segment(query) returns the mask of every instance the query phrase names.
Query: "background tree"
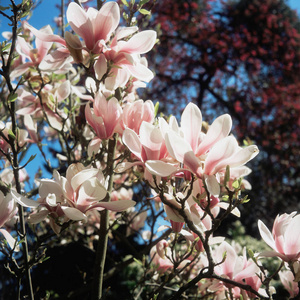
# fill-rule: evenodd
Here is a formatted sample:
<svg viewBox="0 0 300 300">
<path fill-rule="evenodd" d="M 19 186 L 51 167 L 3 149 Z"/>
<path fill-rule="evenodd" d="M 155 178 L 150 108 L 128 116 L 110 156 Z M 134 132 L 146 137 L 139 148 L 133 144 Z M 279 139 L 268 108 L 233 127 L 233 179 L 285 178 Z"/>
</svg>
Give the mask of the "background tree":
<svg viewBox="0 0 300 300">
<path fill-rule="evenodd" d="M 212 121 L 217 114 L 228 112 L 237 121 L 235 133 L 242 144 L 242 132 L 247 134 L 248 142 L 253 141 L 259 145 L 261 153 L 249 181 L 254 185 L 249 197 L 253 200 L 251 205 L 256 213 L 249 216 L 244 221 L 250 231 L 254 219 L 261 218 L 268 222 L 282 209 L 289 211 L 299 208 L 297 197 L 299 193 L 299 158 L 300 64 L 300 49 L 299 20 L 296 15 L 283 0 L 271 0 L 262 2 L 257 0 L 222 1 L 198 0 L 176 1 L 163 0 L 157 2 L 153 8 L 149 26 L 157 28 L 160 34 L 156 51 L 151 53 L 149 58 L 150 68 L 155 70 L 156 76 L 150 85 L 147 97 L 157 100 L 167 113 L 178 114 L 189 101 L 196 102 L 206 116 L 209 115 Z"/>
</svg>

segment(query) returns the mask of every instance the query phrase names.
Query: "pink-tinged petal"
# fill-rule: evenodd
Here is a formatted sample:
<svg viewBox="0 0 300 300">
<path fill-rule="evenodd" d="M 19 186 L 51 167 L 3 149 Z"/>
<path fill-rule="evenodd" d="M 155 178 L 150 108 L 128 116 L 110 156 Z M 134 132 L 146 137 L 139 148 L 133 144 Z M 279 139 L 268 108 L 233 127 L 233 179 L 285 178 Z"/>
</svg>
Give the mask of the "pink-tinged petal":
<svg viewBox="0 0 300 300">
<path fill-rule="evenodd" d="M 13 250 L 17 252 L 20 251 L 19 245 L 14 248 L 16 241 L 10 234 L 7 230 L 3 229 L 0 229 L 0 233 L 2 233 L 11 249 L 15 249 Z"/>
<path fill-rule="evenodd" d="M 157 35 L 155 31 L 151 30 L 147 30 L 136 34 L 127 42 L 122 44 L 122 45 L 119 50 L 120 52 L 124 52 L 132 54 L 143 54 L 149 52 L 153 47 L 156 41 L 156 39 Z"/>
<path fill-rule="evenodd" d="M 140 63 L 137 62 L 132 65 L 126 65 L 127 68 L 133 77 L 137 78 L 139 80 L 143 81 L 148 82 L 152 80 L 154 76 L 153 72 L 147 67 Z"/>
<path fill-rule="evenodd" d="M 137 26 L 133 26 L 131 27 L 122 27 L 118 29 L 114 38 L 114 40 L 111 47 L 115 46 L 113 44 L 113 43 L 126 37 L 133 34 L 134 33 L 138 31 L 138 27 Z"/>
<path fill-rule="evenodd" d="M 132 130 L 128 128 L 126 128 L 123 133 L 122 140 L 124 144 L 128 147 L 131 152 L 141 160 L 142 159 L 141 156 L 142 146 L 139 138 L 136 133 Z"/>
<path fill-rule="evenodd" d="M 260 234 L 263 239 L 271 248 L 276 249 L 275 244 L 274 238 L 273 237 L 271 233 L 264 223 L 260 220 L 258 222 L 258 227 Z"/>
<path fill-rule="evenodd" d="M 223 251 L 219 252 L 219 259 L 222 258 L 224 253 L 226 252 L 226 257 L 225 262 L 221 265 L 223 270 L 223 275 L 227 275 L 231 280 L 234 272 L 234 268 L 236 263 L 237 257 L 237 255 L 235 251 L 232 246 L 227 243 L 228 242 L 224 242 L 220 245 L 220 249 L 218 249 L 218 251 L 222 250 Z M 220 258 L 220 254 L 222 255 Z"/>
<path fill-rule="evenodd" d="M 92 200 L 93 201 L 97 201 L 97 202 L 105 198 L 107 191 L 104 186 L 100 184 L 99 180 L 95 177 L 93 177 L 83 183 L 82 184 L 79 189 L 78 194 L 77 201 L 77 205 L 90 205 Z"/>
<path fill-rule="evenodd" d="M 116 29 L 119 24 L 120 18 L 120 10 L 118 4 L 114 2 L 108 2 L 103 5 L 97 15 L 93 23 L 94 27 L 95 42 L 96 41 L 98 41 L 102 39 L 106 41 L 108 40 L 112 32 Z"/>
<path fill-rule="evenodd" d="M 99 208 L 104 208 L 112 211 L 116 211 L 118 212 L 123 211 L 129 208 L 134 206 L 136 203 L 135 201 L 131 200 L 122 200 L 118 201 L 104 202 L 100 202 L 94 205 L 91 207 L 96 209 Z"/>
<path fill-rule="evenodd" d="M 208 131 L 200 145 L 197 151 L 197 155 L 201 155 L 208 151 L 215 143 L 224 138 L 227 137 L 231 130 L 232 124 L 232 120 L 230 116 L 231 115 L 226 114 L 225 115 L 219 116 L 211 125 L 208 130 Z"/>
<path fill-rule="evenodd" d="M 20 37 L 17 37 L 17 43 L 16 47 L 17 51 L 21 53 L 29 59 L 31 60 L 31 53 L 32 47 L 31 45 L 27 43 L 25 39 Z"/>
<path fill-rule="evenodd" d="M 35 43 L 38 50 L 38 54 L 37 61 L 40 62 L 41 62 L 50 49 L 53 43 L 51 42 L 47 42 L 42 40 L 37 37 L 36 38 Z M 53 32 L 49 24 L 39 30 L 41 32 L 49 35 L 53 34 Z"/>
<path fill-rule="evenodd" d="M 159 158 L 159 155 L 163 140 L 163 138 L 159 129 L 153 125 L 147 122 L 143 121 L 140 127 L 139 133 L 140 139 L 140 141 L 144 149 L 146 155 L 145 159 L 154 160 Z"/>
<path fill-rule="evenodd" d="M 37 224 L 44 220 L 47 216 L 49 213 L 50 212 L 46 209 L 43 209 L 38 212 L 31 214 L 28 219 L 28 222 L 32 224 Z"/>
<path fill-rule="evenodd" d="M 207 175 L 209 176 L 205 176 L 205 183 L 207 187 L 209 193 L 215 197 L 218 197 L 220 193 L 220 183 L 219 183 L 214 175 Z"/>
<path fill-rule="evenodd" d="M 35 208 L 39 206 L 41 204 L 36 201 L 29 199 L 17 193 L 16 191 L 12 190 L 11 189 L 11 194 L 14 200 L 21 205 L 25 207 L 31 208 Z"/>
<path fill-rule="evenodd" d="M 71 185 L 74 191 L 75 191 L 86 181 L 94 177 L 96 177 L 99 172 L 99 170 L 95 168 L 90 168 L 92 169 L 86 169 L 81 171 L 74 176 L 71 180 Z"/>
<path fill-rule="evenodd" d="M 283 254 L 279 253 L 280 252 L 269 250 L 271 251 L 265 250 L 267 251 L 261 251 L 263 252 L 259 253 L 259 256 L 264 257 L 278 257 L 285 261 L 288 261 L 287 257 Z"/>
<path fill-rule="evenodd" d="M 25 114 L 27 115 L 24 115 L 24 124 L 31 138 L 34 143 L 39 143 L 39 139 L 37 133 L 37 127 L 35 123 L 33 121 L 30 115 L 29 114 Z"/>
<path fill-rule="evenodd" d="M 88 149 L 88 156 L 91 157 L 97 153 L 99 152 L 102 140 L 97 137 L 96 137 L 94 138 L 89 142 Z"/>
<path fill-rule="evenodd" d="M 255 274 L 259 272 L 259 268 L 254 262 L 245 268 L 240 272 L 234 276 L 234 280 L 238 282 L 243 282 L 243 278 L 244 279 L 255 276 L 257 275 Z"/>
<path fill-rule="evenodd" d="M 29 68 L 30 67 L 31 67 L 35 64 L 32 62 L 29 62 L 22 64 L 17 67 L 10 73 L 10 77 L 13 78 L 19 77 L 20 76 L 24 74 Z"/>
<path fill-rule="evenodd" d="M 254 158 L 259 152 L 258 148 L 256 145 L 252 145 L 241 149 L 240 150 L 230 157 L 219 162 L 215 167 L 215 172 L 217 172 L 220 170 L 225 169 L 228 164 L 231 167 L 237 167 L 245 164 L 250 160 Z"/>
<path fill-rule="evenodd" d="M 55 93 L 56 98 L 58 102 L 60 102 L 65 99 L 70 95 L 71 91 L 71 85 L 69 80 L 67 80 L 59 86 Z"/>
<path fill-rule="evenodd" d="M 100 80 L 101 80 L 104 75 L 107 71 L 107 61 L 104 55 L 102 54 L 101 53 L 98 59 L 94 65 L 95 74 L 97 79 Z"/>
<path fill-rule="evenodd" d="M 162 161 L 154 160 L 149 160 L 145 163 L 147 170 L 153 175 L 163 177 L 167 177 L 171 175 L 172 174 L 176 173 L 177 169 L 177 167 L 175 166 Z"/>
<path fill-rule="evenodd" d="M 29 106 L 22 108 L 17 111 L 16 110 L 16 114 L 22 115 L 26 115 L 30 114 L 29 115 L 33 114 L 36 110 L 36 109 L 35 105 L 29 105 Z"/>
<path fill-rule="evenodd" d="M 128 81 L 130 77 L 130 72 L 125 68 L 121 69 L 117 68 L 112 68 L 110 74 L 109 72 L 109 76 L 105 79 L 105 88 L 112 91 L 119 87 L 124 87 Z"/>
<path fill-rule="evenodd" d="M 61 120 L 59 116 L 48 109 L 46 109 L 46 113 L 50 124 L 53 128 L 59 131 L 61 131 L 63 129 L 63 125 Z"/>
<path fill-rule="evenodd" d="M 224 242 L 225 238 L 226 237 L 210 237 L 208 241 L 208 244 L 211 245 L 212 245 Z"/>
<path fill-rule="evenodd" d="M 208 154 L 207 157 L 205 161 L 204 173 L 208 175 L 214 174 L 218 171 L 216 171 L 216 167 L 220 162 L 223 163 L 227 158 L 232 156 L 238 149 L 238 144 L 235 138 L 230 136 L 221 140 L 214 145 Z"/>
<path fill-rule="evenodd" d="M 189 151 L 191 152 L 186 152 L 184 155 L 183 161 L 184 165 L 186 165 L 197 177 L 201 178 L 202 176 L 202 169 L 200 165 L 200 163 L 198 159 L 195 155 L 193 151 Z"/>
<path fill-rule="evenodd" d="M 300 256 L 300 215 L 296 215 L 291 221 L 286 229 L 284 237 L 284 249 L 285 249 L 284 253 L 287 255 L 294 255 L 295 257 L 296 258 Z"/>
<path fill-rule="evenodd" d="M 107 134 L 107 138 L 109 138 L 113 135 L 114 131 L 114 130 L 118 124 L 122 114 L 122 109 L 120 105 L 118 100 L 114 97 L 106 101 L 107 101 L 107 111 L 103 110 L 103 117 L 105 121 L 105 126 Z"/>
<path fill-rule="evenodd" d="M 184 139 L 174 132 L 172 131 L 168 131 L 165 135 L 165 141 L 167 149 L 170 155 L 174 158 L 181 163 L 184 163 L 184 158 L 185 154 L 189 152 L 193 152 L 190 144 Z"/>
<path fill-rule="evenodd" d="M 39 194 L 41 198 L 45 198 L 49 195 L 47 194 L 55 194 L 58 198 L 62 196 L 60 195 L 63 195 L 63 191 L 61 186 L 56 182 L 52 180 L 48 179 L 42 179 L 39 188 Z"/>
<path fill-rule="evenodd" d="M 32 26 L 27 23 L 27 24 L 24 25 L 38 38 L 43 41 L 48 42 L 56 42 L 61 44 L 65 46 L 66 46 L 65 40 L 61 37 L 52 33 L 52 34 L 49 32 L 45 32 L 38 30 Z"/>
<path fill-rule="evenodd" d="M 87 221 L 87 216 L 79 210 L 75 208 L 71 207 L 67 207 L 63 206 L 61 208 L 65 215 L 70 219 L 76 221 L 81 221 L 81 220 L 85 222 Z"/>
<path fill-rule="evenodd" d="M 84 39 L 85 42 L 88 49 L 91 50 L 94 48 L 94 39 L 93 26 L 85 11 L 77 4 L 73 2 L 69 4 L 66 15 L 67 15 L 67 19 L 70 25 L 75 32 Z"/>
<path fill-rule="evenodd" d="M 90 101 L 94 101 L 94 98 L 93 100 L 92 96 L 84 94 L 80 91 L 80 87 L 72 86 L 71 85 L 72 92 L 80 98 L 86 100 Z"/>
<path fill-rule="evenodd" d="M 184 138 L 188 141 L 192 148 L 194 152 L 195 152 L 198 146 L 201 132 L 202 124 L 202 115 L 200 109 L 195 104 L 191 103 L 189 103 L 184 110 L 181 117 L 181 130 L 182 130 L 184 134 Z"/>
<path fill-rule="evenodd" d="M 123 162 L 118 164 L 114 171 L 117 173 L 121 173 L 124 172 L 134 166 L 139 165 L 143 165 L 143 163 L 139 161 L 137 162 L 132 163 L 130 162 Z"/>
</svg>

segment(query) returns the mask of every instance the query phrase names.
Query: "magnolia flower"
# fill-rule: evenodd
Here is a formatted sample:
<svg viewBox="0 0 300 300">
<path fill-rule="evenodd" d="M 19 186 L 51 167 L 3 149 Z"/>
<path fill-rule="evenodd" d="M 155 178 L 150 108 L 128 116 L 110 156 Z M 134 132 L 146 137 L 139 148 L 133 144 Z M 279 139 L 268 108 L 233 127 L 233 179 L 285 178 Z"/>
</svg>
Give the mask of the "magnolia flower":
<svg viewBox="0 0 300 300">
<path fill-rule="evenodd" d="M 294 213 L 278 215 L 275 220 L 273 225 L 272 234 L 261 220 L 258 221 L 258 226 L 260 234 L 263 239 L 274 251 L 264 251 L 260 254 L 261 256 L 272 257 L 276 256 L 280 258 L 286 262 L 292 262 L 298 260 L 300 257 L 300 215 L 296 212 L 292 212 Z"/>
<path fill-rule="evenodd" d="M 137 29 L 137 27 L 125 28 L 117 33 L 110 46 L 111 48 L 104 51 L 105 60 L 110 62 L 113 66 L 110 71 L 110 75 L 105 80 L 105 84 L 106 88 L 113 90 L 119 87 L 124 87 L 131 76 L 142 81 L 149 82 L 154 76 L 152 72 L 148 67 L 146 58 L 140 56 L 140 54 L 148 53 L 153 47 L 156 41 L 156 31 L 150 30 L 140 32 L 134 35 L 127 41 L 121 40 L 129 34 L 134 33 Z M 104 62 L 104 60 L 101 56 L 98 58 Z"/>
<path fill-rule="evenodd" d="M 291 298 L 297 297 L 296 296 L 299 294 L 299 290 L 298 283 L 294 281 L 294 276 L 292 272 L 288 270 L 284 270 L 286 271 L 281 271 L 278 273 L 280 280 L 285 288 L 289 293 Z"/>
<path fill-rule="evenodd" d="M 215 273 L 223 277 L 245 284 L 250 285 L 254 290 L 258 291 L 261 284 L 260 278 L 257 275 L 260 271 L 258 266 L 251 260 L 247 260 L 246 254 L 246 250 L 244 247 L 243 255 L 239 257 L 233 247 L 224 241 L 221 245 L 216 248 L 214 254 L 214 258 L 216 263 L 220 263 L 224 259 L 224 255 L 226 254 L 224 262 L 215 266 Z M 234 287 L 232 290 L 234 296 L 239 298 L 242 294 L 244 300 L 248 298 L 244 291 L 237 287 Z M 229 288 L 232 288 L 232 286 L 225 283 L 223 284 Z M 253 297 L 252 293 L 246 292 L 251 297 Z"/>
<path fill-rule="evenodd" d="M 116 128 L 119 123 L 120 119 L 122 115 L 122 109 L 117 99 L 113 97 L 108 100 L 101 93 L 97 93 L 95 99 L 94 103 L 93 110 L 90 108 L 90 104 L 87 104 L 85 110 L 85 114 L 87 121 L 94 130 L 98 138 L 103 139 L 107 139 L 111 138 L 114 133 L 116 132 Z"/>
<path fill-rule="evenodd" d="M 117 172 L 122 172 L 133 166 L 138 165 L 145 167 L 148 160 L 160 160 L 166 158 L 167 154 L 166 148 L 164 142 L 162 135 L 160 131 L 156 126 L 144 121 L 143 121 L 140 127 L 139 134 L 138 136 L 136 132 L 129 128 L 126 128 L 123 133 L 122 139 L 123 143 L 129 148 L 129 150 L 140 160 L 132 163 L 128 162 L 122 163 L 117 167 Z M 144 175 L 145 179 L 151 183 L 153 180 L 152 176 L 146 169 Z"/>
<path fill-rule="evenodd" d="M 123 211 L 133 206 L 135 202 L 131 200 L 110 201 L 110 202 L 103 201 L 107 194 L 105 179 L 101 170 L 95 168 L 85 167 L 80 163 L 69 165 L 66 173 L 66 177 L 61 176 L 56 170 L 53 174 L 54 180 L 42 179 L 39 189 L 39 197 L 38 202 L 23 198 L 17 200 L 21 205 L 34 207 L 38 205 L 41 209 L 37 212 L 30 215 L 30 222 L 35 224 L 40 222 L 49 215 L 52 218 L 50 224 L 55 232 L 59 234 L 60 226 L 56 225 L 64 223 L 69 220 L 80 221 L 87 221 L 87 217 L 86 213 L 91 210 L 96 210 L 100 211 L 106 209 L 114 211 Z"/>
<path fill-rule="evenodd" d="M 52 46 L 52 42 L 46 42 L 36 37 L 35 44 L 36 42 L 36 48 L 34 49 L 26 42 L 24 38 L 18 36 L 17 40 L 17 44 L 16 49 L 19 53 L 27 62 L 21 64 L 12 71 L 10 76 L 13 78 L 20 76 L 26 72 L 30 67 L 35 66 L 35 67 L 39 66 L 45 57 Z M 44 27 L 39 31 L 45 34 L 51 34 L 52 32 L 50 25 Z"/>
<path fill-rule="evenodd" d="M 94 53 L 100 53 L 101 49 L 103 48 L 103 44 L 108 41 L 111 35 L 119 24 L 120 16 L 120 12 L 118 4 L 114 2 L 108 2 L 103 5 L 99 11 L 91 7 L 86 11 L 77 4 L 73 2 L 69 4 L 66 14 L 68 22 L 76 34 L 83 38 L 86 48 Z"/>
<path fill-rule="evenodd" d="M 201 132 L 202 120 L 201 110 L 195 105 L 190 102 L 185 109 L 181 118 L 181 125 L 180 129 L 176 121 L 173 117 L 170 121 L 169 126 L 162 118 L 160 121 L 160 127 L 169 155 L 195 175 L 206 183 L 207 188 L 211 195 L 218 197 L 220 193 L 220 179 L 226 169 L 227 165 L 231 168 L 238 168 L 244 165 L 258 154 L 258 150 L 257 146 L 253 145 L 243 148 L 239 147 L 236 139 L 232 136 L 228 136 L 232 123 L 230 115 L 223 115 L 217 118 L 209 128 L 206 134 Z M 146 164 L 148 170 L 154 175 L 166 177 L 179 171 L 185 171 L 178 169 L 178 165 L 171 164 L 161 161 L 148 161 Z"/>
<path fill-rule="evenodd" d="M 0 190 L 0 232 L 5 238 L 10 247 L 16 251 L 19 251 L 19 247 L 15 247 L 16 240 L 15 242 L 15 240 L 7 230 L 2 228 L 6 222 L 10 221 L 16 214 L 17 212 L 17 208 L 15 204 L 15 202 L 11 194 L 10 193 L 5 196 L 4 195 Z"/>
<path fill-rule="evenodd" d="M 123 109 L 123 113 L 121 123 L 121 125 L 123 129 L 128 128 L 132 129 L 134 131 L 138 134 L 140 129 L 140 127 L 143 121 L 150 123 L 152 123 L 154 119 L 154 106 L 152 101 L 150 100 L 145 101 L 145 102 L 142 100 L 138 100 L 132 103 L 127 103 Z"/>
</svg>

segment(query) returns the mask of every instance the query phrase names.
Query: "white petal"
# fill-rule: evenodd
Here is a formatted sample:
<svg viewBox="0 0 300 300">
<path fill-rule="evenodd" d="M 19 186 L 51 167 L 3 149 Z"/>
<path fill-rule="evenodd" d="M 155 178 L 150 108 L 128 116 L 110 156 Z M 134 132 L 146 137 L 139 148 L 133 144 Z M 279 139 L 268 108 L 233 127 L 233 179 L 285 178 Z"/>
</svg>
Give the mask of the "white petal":
<svg viewBox="0 0 300 300">
<path fill-rule="evenodd" d="M 173 165 L 166 163 L 162 161 L 154 160 L 148 160 L 145 164 L 149 172 L 153 175 L 164 177 L 168 177 L 169 176 L 177 171 L 177 167 Z"/>
<path fill-rule="evenodd" d="M 11 236 L 9 232 L 4 229 L 0 229 L 1 234 L 2 233 L 11 249 L 13 249 L 16 242 L 16 240 Z M 20 251 L 20 250 L 19 246 L 16 246 L 14 250 L 17 252 Z"/>
<path fill-rule="evenodd" d="M 76 221 L 81 221 L 79 220 L 87 221 L 87 216 L 79 210 L 75 208 L 71 207 L 67 207 L 63 206 L 61 208 L 66 216 L 70 219 Z"/>
<path fill-rule="evenodd" d="M 40 204 L 36 201 L 29 199 L 17 193 L 16 191 L 12 190 L 11 189 L 11 193 L 14 199 L 21 205 L 25 207 L 31 208 L 35 208 L 39 206 Z"/>
<path fill-rule="evenodd" d="M 260 234 L 263 239 L 271 248 L 276 249 L 275 242 L 273 237 L 271 233 L 264 223 L 260 220 L 258 220 L 258 226 L 260 233 Z"/>
</svg>

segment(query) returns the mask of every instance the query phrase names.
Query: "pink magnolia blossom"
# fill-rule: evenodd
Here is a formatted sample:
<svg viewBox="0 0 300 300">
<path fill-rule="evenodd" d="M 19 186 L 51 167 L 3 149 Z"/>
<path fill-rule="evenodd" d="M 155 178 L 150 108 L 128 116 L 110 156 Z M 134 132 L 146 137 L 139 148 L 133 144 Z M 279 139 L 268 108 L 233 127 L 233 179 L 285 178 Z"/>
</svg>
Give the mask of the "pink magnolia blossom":
<svg viewBox="0 0 300 300">
<path fill-rule="evenodd" d="M 121 118 L 122 114 L 122 109 L 117 99 L 113 97 L 108 100 L 101 93 L 97 93 L 95 99 L 94 103 L 93 110 L 90 108 L 90 104 L 86 104 L 85 113 L 87 121 L 94 130 L 98 138 L 103 139 L 107 139 L 111 138 L 116 131 L 116 128 Z"/>
<path fill-rule="evenodd" d="M 66 15 L 68 22 L 76 34 L 83 38 L 85 45 L 87 49 L 94 53 L 100 53 L 103 47 L 119 24 L 120 16 L 120 12 L 118 4 L 114 2 L 108 2 L 103 5 L 99 11 L 91 7 L 86 11 L 77 4 L 73 2 L 69 4 Z"/>
<path fill-rule="evenodd" d="M 15 247 L 15 240 L 7 230 L 2 228 L 6 222 L 10 221 L 16 214 L 17 212 L 17 208 L 15 204 L 15 202 L 11 194 L 10 193 L 5 196 L 4 195 L 0 190 L 0 232 L 5 238 L 10 247 L 16 251 L 19 251 L 19 247 Z"/>
<path fill-rule="evenodd" d="M 30 223 L 38 223 L 44 219 L 48 214 L 51 218 L 50 224 L 55 232 L 59 233 L 61 227 L 57 225 L 67 222 L 68 220 L 81 221 L 87 221 L 87 217 L 86 213 L 91 210 L 96 210 L 100 211 L 106 209 L 114 211 L 123 211 L 132 206 L 136 203 L 131 200 L 124 200 L 107 202 L 103 201 L 107 194 L 105 186 L 105 179 L 101 170 L 95 168 L 85 167 L 80 163 L 69 165 L 66 173 L 66 177 L 61 176 L 56 170 L 53 174 L 54 180 L 42 179 L 39 189 L 39 197 L 38 202 L 23 198 L 16 199 L 20 204 L 26 206 L 35 207 L 38 205 L 41 209 L 37 212 L 30 215 Z"/>
<path fill-rule="evenodd" d="M 17 45 L 16 49 L 26 62 L 16 67 L 11 73 L 11 77 L 14 78 L 20 76 L 26 72 L 30 67 L 38 67 L 46 56 L 52 45 L 52 42 L 46 42 L 36 37 L 35 44 L 36 42 L 36 48 L 34 49 L 26 42 L 24 38 L 18 37 L 17 40 Z M 39 30 L 43 33 L 51 35 L 52 31 L 49 25 L 48 25 Z"/>
<path fill-rule="evenodd" d="M 152 123 L 154 119 L 154 106 L 152 101 L 148 99 L 145 103 L 143 100 L 138 100 L 132 103 L 127 103 L 123 109 L 123 113 L 122 118 L 121 125 L 123 129 L 128 128 L 132 129 L 134 131 L 138 134 L 140 129 L 140 127 L 143 121 L 150 123 Z"/>
<path fill-rule="evenodd" d="M 260 271 L 259 267 L 251 260 L 247 260 L 245 247 L 242 256 L 238 256 L 234 248 L 225 241 L 215 249 L 214 255 L 214 259 L 216 263 L 220 263 L 223 259 L 226 253 L 225 261 L 215 267 L 215 273 L 223 277 L 245 284 L 250 285 L 254 290 L 258 291 L 261 285 L 260 279 L 257 275 Z M 226 283 L 223 284 L 229 288 L 233 288 L 232 290 L 235 297 L 239 297 L 241 295 L 247 299 L 247 293 L 250 297 L 254 296 L 250 293 L 246 292 L 237 287 L 234 287 Z"/>
<path fill-rule="evenodd" d="M 46 85 L 41 92 L 42 104 L 39 97 L 33 95 L 29 92 L 24 89 L 19 89 L 18 92 L 21 107 L 16 113 L 20 115 L 30 115 L 36 118 L 44 118 L 43 110 L 45 112 L 49 122 L 51 126 L 59 131 L 64 129 L 66 132 L 69 122 L 66 122 L 64 127 L 60 116 L 65 116 L 65 113 L 57 108 L 57 104 L 61 103 L 64 100 L 70 95 L 71 91 L 71 85 L 68 80 L 58 85 L 54 86 L 50 85 Z M 30 126 L 31 133 L 33 133 L 33 128 L 31 123 Z M 28 119 L 26 124 L 28 125 L 30 121 Z M 59 112 L 59 116 L 56 112 L 57 109 Z"/>
<path fill-rule="evenodd" d="M 123 142 L 136 157 L 139 161 L 131 163 L 127 162 L 120 164 L 117 169 L 118 172 L 122 172 L 131 167 L 135 165 L 140 165 L 144 167 L 146 166 L 145 163 L 149 160 L 160 160 L 166 158 L 168 154 L 165 145 L 162 135 L 158 127 L 147 122 L 143 121 L 140 127 L 139 135 L 131 129 L 127 128 L 124 130 L 122 138 Z M 152 183 L 152 175 L 146 170 L 144 174 L 146 180 Z"/>
<path fill-rule="evenodd" d="M 266 243 L 274 250 L 271 251 L 264 251 L 259 255 L 269 257 L 273 257 L 277 256 L 286 262 L 292 262 L 298 260 L 300 257 L 300 214 L 296 215 L 296 211 L 290 214 L 286 214 L 278 215 L 275 220 L 273 225 L 272 234 L 261 220 L 258 221 L 258 226 L 261 236 Z"/>
<path fill-rule="evenodd" d="M 129 35 L 137 31 L 137 27 L 131 27 L 129 28 L 121 28 L 116 34 L 110 46 L 110 48 L 104 49 L 104 53 L 99 56 L 99 60 L 102 62 L 103 68 L 105 68 L 104 64 L 106 60 L 112 67 L 108 76 L 105 80 L 105 84 L 106 88 L 113 90 L 119 87 L 124 87 L 130 78 L 130 76 L 142 81 L 149 82 L 153 77 L 153 73 L 148 68 L 146 59 L 139 55 L 149 52 L 153 47 L 156 41 L 156 32 L 151 30 L 147 30 L 133 35 L 128 41 L 122 40 Z"/>
<path fill-rule="evenodd" d="M 160 128 L 162 132 L 169 155 L 195 175 L 206 183 L 207 188 L 211 195 L 218 197 L 220 193 L 220 179 L 224 173 L 228 164 L 232 168 L 239 168 L 253 158 L 258 154 L 258 150 L 257 146 L 253 145 L 243 148 L 239 147 L 235 138 L 228 135 L 231 129 L 232 122 L 230 115 L 224 115 L 217 118 L 209 128 L 206 134 L 201 132 L 202 120 L 201 112 L 196 105 L 189 103 L 182 114 L 181 123 L 181 127 L 178 126 L 177 122 L 173 117 L 168 125 L 163 119 L 160 119 Z M 166 177 L 179 171 L 178 165 L 172 165 L 166 162 L 160 161 L 147 161 L 147 169 L 154 175 Z"/>
<path fill-rule="evenodd" d="M 299 290 L 298 283 L 294 281 L 294 276 L 292 272 L 288 270 L 284 270 L 286 271 L 281 271 L 279 272 L 279 276 L 280 280 L 285 288 L 289 293 L 291 298 L 292 298 L 296 297 L 299 293 Z"/>
</svg>

